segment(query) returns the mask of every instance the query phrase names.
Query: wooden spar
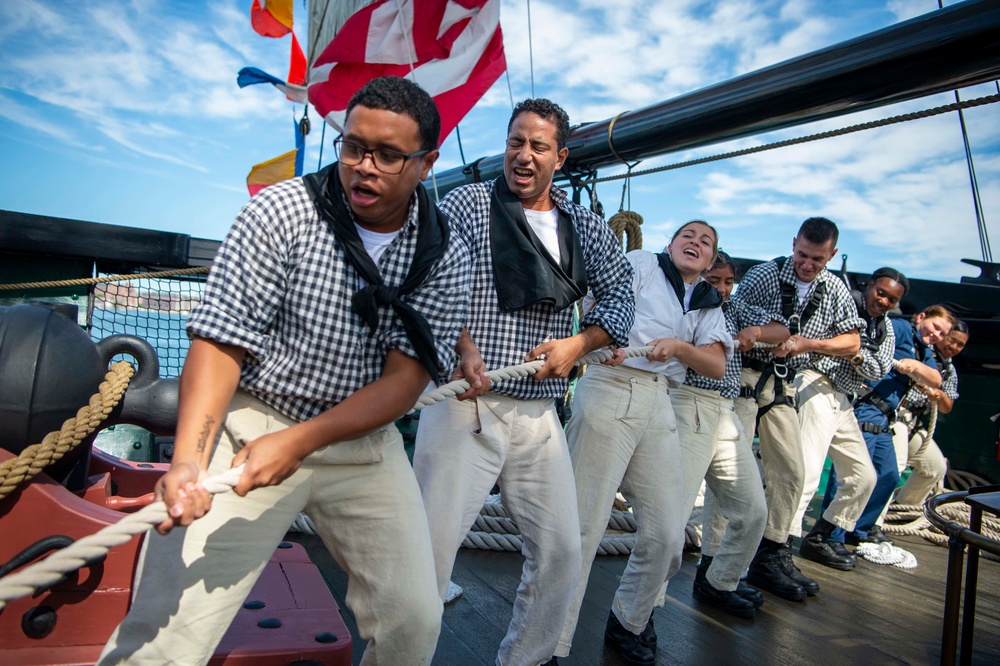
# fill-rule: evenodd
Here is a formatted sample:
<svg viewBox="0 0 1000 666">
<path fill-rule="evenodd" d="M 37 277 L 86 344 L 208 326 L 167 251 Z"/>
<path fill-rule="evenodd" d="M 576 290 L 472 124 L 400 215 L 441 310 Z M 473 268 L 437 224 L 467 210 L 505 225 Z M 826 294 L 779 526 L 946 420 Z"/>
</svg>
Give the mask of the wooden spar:
<svg viewBox="0 0 1000 666">
<path fill-rule="evenodd" d="M 578 174 L 625 161 L 629 162 L 675 151 L 699 147 L 891 104 L 1000 78 L 1000 4 L 993 0 L 969 0 L 661 103 L 624 113 L 614 121 L 613 133 L 609 138 L 610 119 L 574 128 L 567 142 L 570 155 L 565 172 Z M 439 195 L 465 184 L 494 178 L 502 173 L 502 153 L 435 175 Z"/>
</svg>

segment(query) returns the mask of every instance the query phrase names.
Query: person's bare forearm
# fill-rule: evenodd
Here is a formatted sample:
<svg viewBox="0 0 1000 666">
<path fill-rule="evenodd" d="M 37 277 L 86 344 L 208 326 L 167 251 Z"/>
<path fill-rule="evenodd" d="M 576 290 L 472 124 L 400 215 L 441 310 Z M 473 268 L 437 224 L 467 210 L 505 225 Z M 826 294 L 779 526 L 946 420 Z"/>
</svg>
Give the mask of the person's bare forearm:
<svg viewBox="0 0 1000 666">
<path fill-rule="evenodd" d="M 245 355 L 245 349 L 201 338 L 195 338 L 190 347 L 180 379 L 178 418 L 172 462 L 193 462 L 201 469 L 206 469 L 211 455 L 211 449 L 239 383 L 242 361 Z"/>
</svg>

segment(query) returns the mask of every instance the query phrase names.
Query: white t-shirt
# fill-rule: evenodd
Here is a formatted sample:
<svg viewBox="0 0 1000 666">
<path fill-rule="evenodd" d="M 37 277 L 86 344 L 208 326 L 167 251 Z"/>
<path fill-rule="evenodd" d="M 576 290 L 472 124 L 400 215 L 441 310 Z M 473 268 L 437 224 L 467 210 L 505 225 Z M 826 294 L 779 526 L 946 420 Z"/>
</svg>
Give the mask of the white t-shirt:
<svg viewBox="0 0 1000 666">
<path fill-rule="evenodd" d="M 545 248 L 553 258 L 558 265 L 561 261 L 561 256 L 558 233 L 558 218 L 559 212 L 558 208 L 554 207 L 548 211 L 540 211 L 524 209 L 526 219 L 533 232 L 537 235 Z"/>
<path fill-rule="evenodd" d="M 797 293 L 798 302 L 801 304 L 805 299 L 813 282 L 803 282 L 796 276 L 795 278 Z"/>
<path fill-rule="evenodd" d="M 359 236 L 367 252 L 377 267 L 380 258 L 398 235 L 399 230 L 387 233 L 374 232 L 366 229 L 355 223 Z M 368 285 L 363 278 L 359 277 L 360 289 Z"/>
</svg>

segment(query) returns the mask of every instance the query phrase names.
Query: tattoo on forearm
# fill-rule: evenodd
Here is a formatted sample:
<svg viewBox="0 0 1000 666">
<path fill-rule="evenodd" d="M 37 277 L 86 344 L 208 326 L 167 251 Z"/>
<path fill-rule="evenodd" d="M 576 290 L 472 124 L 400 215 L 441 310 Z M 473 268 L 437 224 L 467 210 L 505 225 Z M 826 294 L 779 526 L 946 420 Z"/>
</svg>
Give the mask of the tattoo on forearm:
<svg viewBox="0 0 1000 666">
<path fill-rule="evenodd" d="M 212 426 L 215 424 L 214 418 L 208 416 L 199 435 L 197 450 L 200 453 L 204 451 L 208 442 Z"/>
</svg>

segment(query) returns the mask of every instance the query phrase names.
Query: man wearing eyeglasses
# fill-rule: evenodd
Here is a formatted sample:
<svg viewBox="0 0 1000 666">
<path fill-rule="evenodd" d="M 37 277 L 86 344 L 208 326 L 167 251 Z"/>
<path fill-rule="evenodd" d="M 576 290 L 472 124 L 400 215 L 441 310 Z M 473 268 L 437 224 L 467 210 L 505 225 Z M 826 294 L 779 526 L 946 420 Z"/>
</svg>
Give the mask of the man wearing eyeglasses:
<svg viewBox="0 0 1000 666">
<path fill-rule="evenodd" d="M 553 657 L 580 571 L 581 545 L 575 486 L 565 436 L 555 408 L 567 391 L 569 373 L 577 360 L 587 352 L 612 343 L 625 346 L 634 317 L 633 272 L 608 224 L 599 215 L 569 201 L 566 193 L 553 185 L 554 174 L 568 158 L 569 117 L 559 106 L 543 98 L 518 103 L 509 122 L 503 176 L 494 181 L 463 186 L 449 193 L 440 206 L 451 218 L 453 232 L 469 246 L 473 264 L 473 284 L 468 322 L 456 349 L 460 357 L 456 378 L 465 378 L 472 386 L 465 394 L 422 410 L 413 461 L 431 527 L 440 594 L 445 595 L 459 546 L 495 483 L 500 485 L 503 505 L 520 530 L 525 561 L 508 631 L 499 648 L 497 663 L 537 666 Z M 483 372 L 542 358 L 546 361 L 533 378 L 491 383 Z M 580 333 L 573 334 L 573 304 L 591 288 L 599 305 L 583 318 Z"/>
<path fill-rule="evenodd" d="M 214 261 L 202 303 L 193 310 L 186 325 L 193 341 L 181 376 L 179 416 L 173 463 L 156 488 L 169 514 L 144 544 L 131 611 L 105 647 L 100 663 L 205 664 L 292 520 L 303 510 L 349 577 L 347 602 L 368 645 L 361 663 L 429 664 L 435 650 L 443 608 L 434 583 L 433 555 L 418 486 L 393 421 L 410 410 L 429 380 L 450 374 L 455 343 L 467 310 L 470 269 L 468 253 L 451 239 L 448 226 L 420 183 L 438 156 L 439 115 L 429 95 L 410 81 L 392 77 L 373 80 L 350 100 L 338 162 L 315 174 L 273 185 L 256 195 L 241 211 Z M 211 497 L 198 482 L 237 465 L 246 465 L 234 492 Z"/>
</svg>

